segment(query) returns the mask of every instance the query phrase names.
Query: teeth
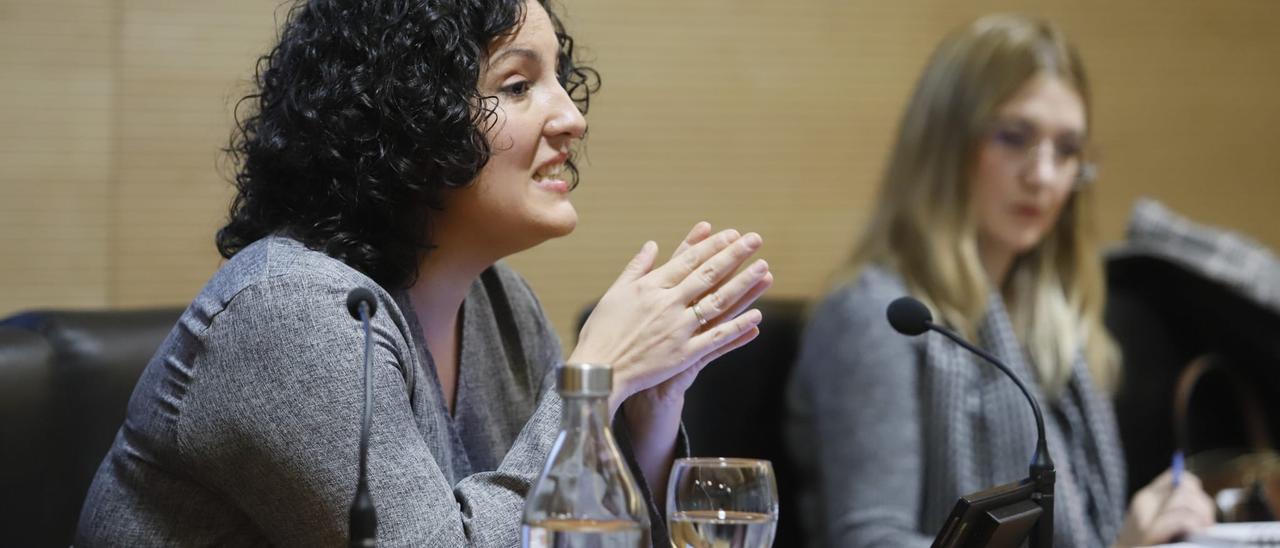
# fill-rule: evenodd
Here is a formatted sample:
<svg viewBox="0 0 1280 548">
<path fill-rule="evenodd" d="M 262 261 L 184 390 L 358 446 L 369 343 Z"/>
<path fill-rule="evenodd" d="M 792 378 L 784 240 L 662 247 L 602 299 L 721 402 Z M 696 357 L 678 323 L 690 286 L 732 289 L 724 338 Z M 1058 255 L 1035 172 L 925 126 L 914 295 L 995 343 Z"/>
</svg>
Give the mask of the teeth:
<svg viewBox="0 0 1280 548">
<path fill-rule="evenodd" d="M 559 178 L 564 169 L 565 165 L 566 164 L 560 163 L 544 167 L 535 174 L 538 179 L 546 179 Z"/>
</svg>

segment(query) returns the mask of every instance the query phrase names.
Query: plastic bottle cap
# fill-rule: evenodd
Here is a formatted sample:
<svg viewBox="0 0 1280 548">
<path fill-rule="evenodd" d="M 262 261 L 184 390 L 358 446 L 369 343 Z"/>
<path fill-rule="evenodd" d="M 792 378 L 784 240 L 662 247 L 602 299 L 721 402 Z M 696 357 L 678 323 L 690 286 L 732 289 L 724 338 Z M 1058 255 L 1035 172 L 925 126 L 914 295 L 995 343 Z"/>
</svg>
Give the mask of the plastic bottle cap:
<svg viewBox="0 0 1280 548">
<path fill-rule="evenodd" d="M 606 364 L 586 363 L 573 363 L 560 366 L 557 374 L 558 392 L 563 396 L 607 396 L 611 393 L 612 385 L 612 367 Z"/>
</svg>

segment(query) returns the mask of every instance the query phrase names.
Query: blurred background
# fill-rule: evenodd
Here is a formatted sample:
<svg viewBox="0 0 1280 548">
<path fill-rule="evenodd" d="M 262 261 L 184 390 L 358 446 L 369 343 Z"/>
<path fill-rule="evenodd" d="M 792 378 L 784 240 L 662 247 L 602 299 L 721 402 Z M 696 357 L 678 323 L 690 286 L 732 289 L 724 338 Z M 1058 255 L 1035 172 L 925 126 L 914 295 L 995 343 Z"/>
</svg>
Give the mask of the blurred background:
<svg viewBox="0 0 1280 548">
<path fill-rule="evenodd" d="M 1280 2 L 1258 0 L 1004 1 L 951 1 L 567 0 L 558 9 L 605 85 L 592 101 L 582 183 L 573 196 L 582 218 L 577 233 L 509 259 L 529 279 L 566 342 L 578 310 L 601 294 L 645 239 L 655 239 L 668 251 L 698 219 L 762 233 L 776 280 L 773 296 L 817 297 L 831 271 L 844 260 L 868 213 L 900 110 L 930 51 L 947 32 L 984 13 L 1017 10 L 1058 21 L 1081 49 L 1094 86 L 1094 140 L 1101 152 L 1100 225 L 1107 241 L 1119 240 L 1134 198 L 1148 195 L 1201 222 L 1241 231 L 1280 249 L 1280 100 Z M 232 168 L 220 152 L 231 132 L 233 104 L 246 93 L 256 57 L 269 47 L 287 8 L 273 0 L 0 0 L 0 288 L 0 317 L 28 308 L 113 308 L 186 304 L 221 263 L 212 236 L 227 214 Z"/>
</svg>

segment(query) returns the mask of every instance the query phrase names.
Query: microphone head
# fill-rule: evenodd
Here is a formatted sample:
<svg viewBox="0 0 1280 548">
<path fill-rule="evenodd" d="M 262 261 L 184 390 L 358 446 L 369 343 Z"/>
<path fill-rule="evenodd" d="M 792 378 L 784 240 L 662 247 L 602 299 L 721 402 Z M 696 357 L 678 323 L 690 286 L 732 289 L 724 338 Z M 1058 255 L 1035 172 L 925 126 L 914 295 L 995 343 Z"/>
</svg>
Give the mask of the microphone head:
<svg viewBox="0 0 1280 548">
<path fill-rule="evenodd" d="M 898 332 L 910 336 L 920 335 L 928 330 L 932 320 L 932 315 L 928 308 L 918 300 L 908 296 L 903 296 L 891 302 L 886 311 L 889 324 Z"/>
<path fill-rule="evenodd" d="M 377 301 L 372 291 L 364 287 L 356 287 L 348 293 L 347 300 L 347 308 L 351 316 L 357 320 L 361 319 L 359 311 L 359 305 L 363 303 L 367 304 L 370 318 L 376 313 L 377 307 Z"/>
</svg>

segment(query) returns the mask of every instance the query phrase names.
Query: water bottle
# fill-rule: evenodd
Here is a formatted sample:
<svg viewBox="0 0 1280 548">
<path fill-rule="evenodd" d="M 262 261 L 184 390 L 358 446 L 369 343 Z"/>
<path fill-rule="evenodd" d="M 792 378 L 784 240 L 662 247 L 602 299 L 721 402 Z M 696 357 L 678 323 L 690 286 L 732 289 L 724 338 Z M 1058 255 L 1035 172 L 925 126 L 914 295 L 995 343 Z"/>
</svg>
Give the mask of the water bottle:
<svg viewBox="0 0 1280 548">
<path fill-rule="evenodd" d="M 612 386 L 612 369 L 606 364 L 566 364 L 557 369 L 557 388 L 563 400 L 562 425 L 547 462 L 526 499 L 523 517 L 522 546 L 528 548 L 637 548 L 650 546 L 647 505 L 619 450 L 610 430 L 607 402 Z"/>
</svg>

